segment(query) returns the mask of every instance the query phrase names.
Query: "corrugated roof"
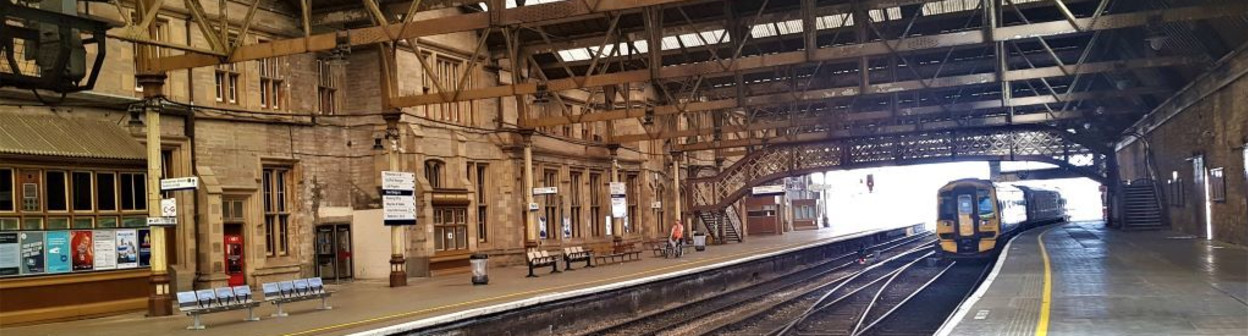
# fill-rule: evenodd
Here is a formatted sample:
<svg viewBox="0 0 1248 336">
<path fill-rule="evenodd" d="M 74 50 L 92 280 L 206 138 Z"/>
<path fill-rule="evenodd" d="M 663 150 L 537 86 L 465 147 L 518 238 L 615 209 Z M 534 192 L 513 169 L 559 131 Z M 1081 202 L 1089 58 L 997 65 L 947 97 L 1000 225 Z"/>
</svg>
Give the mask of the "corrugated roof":
<svg viewBox="0 0 1248 336">
<path fill-rule="evenodd" d="M 40 116 L 9 114 L 0 114 L 0 154 L 17 154 L 85 158 L 139 160 L 145 159 L 145 147 L 138 142 L 123 128 L 105 121 L 49 116 Z"/>
</svg>

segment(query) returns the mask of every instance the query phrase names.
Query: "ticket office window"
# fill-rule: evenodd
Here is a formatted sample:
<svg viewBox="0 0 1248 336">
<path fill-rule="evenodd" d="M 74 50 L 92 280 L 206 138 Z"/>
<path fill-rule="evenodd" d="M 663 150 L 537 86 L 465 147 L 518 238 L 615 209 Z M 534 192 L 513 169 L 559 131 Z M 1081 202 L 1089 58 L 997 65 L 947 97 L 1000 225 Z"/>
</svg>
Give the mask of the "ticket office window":
<svg viewBox="0 0 1248 336">
<path fill-rule="evenodd" d="M 30 168 L 0 167 L 0 231 L 33 230 L 58 230 L 133 227 L 146 227 L 146 174 L 133 171 L 101 170 L 86 169 L 76 170 L 65 170 L 53 168 Z"/>
<path fill-rule="evenodd" d="M 439 252 L 447 252 L 468 249 L 467 238 L 467 209 L 463 207 L 434 207 L 434 213 L 433 220 L 435 239 L 435 250 Z"/>
</svg>

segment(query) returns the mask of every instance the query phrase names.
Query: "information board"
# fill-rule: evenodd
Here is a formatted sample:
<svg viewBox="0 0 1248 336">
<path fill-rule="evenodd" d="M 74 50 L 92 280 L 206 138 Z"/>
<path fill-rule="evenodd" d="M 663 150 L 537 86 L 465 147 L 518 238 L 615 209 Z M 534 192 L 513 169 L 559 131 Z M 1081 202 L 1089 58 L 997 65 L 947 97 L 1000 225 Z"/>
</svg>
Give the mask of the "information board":
<svg viewBox="0 0 1248 336">
<path fill-rule="evenodd" d="M 71 269 L 71 262 L 70 233 L 67 231 L 51 231 L 46 233 L 45 239 L 46 247 L 46 267 L 45 269 L 47 273 L 54 273 L 69 272 Z"/>
<path fill-rule="evenodd" d="M 117 268 L 117 250 L 115 233 L 112 231 L 106 231 L 101 230 L 97 231 L 93 231 L 93 238 L 94 260 L 93 265 L 95 270 L 108 270 Z"/>
<path fill-rule="evenodd" d="M 137 239 L 137 230 L 116 230 L 116 258 L 117 268 L 134 268 L 139 266 L 138 257 L 139 245 Z"/>
<path fill-rule="evenodd" d="M 16 275 L 20 273 L 20 259 L 19 234 L 15 232 L 5 232 L 0 234 L 0 275 Z"/>
<path fill-rule="evenodd" d="M 77 271 L 93 270 L 94 260 L 94 248 L 92 231 L 71 231 L 72 270 Z"/>
<path fill-rule="evenodd" d="M 20 234 L 21 271 L 22 274 L 40 274 L 45 272 L 45 236 L 43 232 L 23 232 Z"/>
<path fill-rule="evenodd" d="M 416 204 L 414 196 L 415 182 L 415 174 L 408 172 L 382 171 L 382 191 L 383 213 L 383 225 L 391 226 L 396 225 L 416 225 Z"/>
</svg>

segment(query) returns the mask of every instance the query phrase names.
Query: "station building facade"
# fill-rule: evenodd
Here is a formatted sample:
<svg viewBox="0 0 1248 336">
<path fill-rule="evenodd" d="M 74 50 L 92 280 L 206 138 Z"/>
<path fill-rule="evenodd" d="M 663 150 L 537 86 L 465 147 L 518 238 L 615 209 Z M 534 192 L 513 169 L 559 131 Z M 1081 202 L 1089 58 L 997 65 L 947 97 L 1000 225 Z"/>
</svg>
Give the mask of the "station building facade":
<svg viewBox="0 0 1248 336">
<path fill-rule="evenodd" d="M 458 85 L 460 71 L 469 70 L 465 87 L 488 86 L 511 80 L 510 66 L 485 59 L 470 63 L 478 36 L 471 32 L 421 39 L 419 49 L 401 45 L 395 54 L 383 56 L 377 48 L 358 48 L 347 55 L 298 55 L 167 73 L 161 125 L 162 178 L 199 176 L 199 189 L 163 193 L 176 202 L 178 226 L 167 231 L 166 254 L 177 291 L 318 276 L 331 280 L 385 279 L 389 274 L 389 229 L 381 224 L 380 172 L 389 169 L 382 138 L 380 61 L 384 57 L 397 64 L 397 92 L 403 94 L 438 90 L 419 64 L 422 57 L 441 84 Z M 60 98 L 9 89 L 0 90 L 0 244 L 14 244 L 45 264 L 40 268 L 0 262 L 0 324 L 27 323 L 140 310 L 146 307 L 150 231 L 144 221 L 149 206 L 146 201 L 145 120 L 129 109 L 144 96 L 135 79 L 135 44 L 110 39 L 104 68 L 94 90 Z M 418 224 L 405 228 L 408 276 L 428 276 L 465 267 L 470 253 L 488 253 L 495 265 L 519 262 L 525 250 L 523 159 L 524 136 L 511 131 L 519 121 L 515 98 L 405 108 L 399 126 L 399 168 L 417 175 Z M 591 247 L 610 246 L 613 239 L 638 241 L 661 238 L 676 215 L 671 209 L 671 157 L 660 142 L 627 143 L 614 152 L 605 146 L 612 132 L 636 132 L 640 126 L 635 120 L 540 129 L 532 136 L 534 187 L 557 187 L 557 193 L 535 197 L 543 248 L 577 245 Z M 276 1 L 258 11 L 246 43 L 302 36 L 297 9 Z M 208 44 L 180 3 L 166 3 L 152 26 L 157 40 L 206 48 Z M 628 216 L 612 222 L 607 191 L 613 161 L 628 190 Z M 81 11 L 120 22 L 115 9 L 106 4 L 88 3 Z M 230 2 L 231 25 L 241 26 L 247 6 Z M 592 103 L 598 95 L 567 93 L 561 103 Z M 535 113 L 557 113 L 557 107 L 525 101 Z M 429 16 L 457 14 L 461 9 L 449 8 L 421 12 Z M 208 13 L 217 13 L 216 3 L 204 3 Z M 180 53 L 161 49 L 163 55 Z"/>
</svg>

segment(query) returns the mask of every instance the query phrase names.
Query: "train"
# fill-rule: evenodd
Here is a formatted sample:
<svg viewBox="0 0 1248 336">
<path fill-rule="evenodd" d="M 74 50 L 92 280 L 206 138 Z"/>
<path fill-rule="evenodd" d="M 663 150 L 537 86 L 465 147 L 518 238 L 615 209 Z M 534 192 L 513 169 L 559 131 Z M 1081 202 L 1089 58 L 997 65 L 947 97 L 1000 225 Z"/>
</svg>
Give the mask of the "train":
<svg viewBox="0 0 1248 336">
<path fill-rule="evenodd" d="M 938 216 L 936 230 L 938 238 L 935 248 L 937 255 L 947 259 L 980 259 L 993 256 L 1012 235 L 1035 226 L 1067 220 L 1066 201 L 1058 191 L 1040 188 L 1013 185 L 972 178 L 953 181 L 940 188 L 938 194 Z"/>
</svg>

